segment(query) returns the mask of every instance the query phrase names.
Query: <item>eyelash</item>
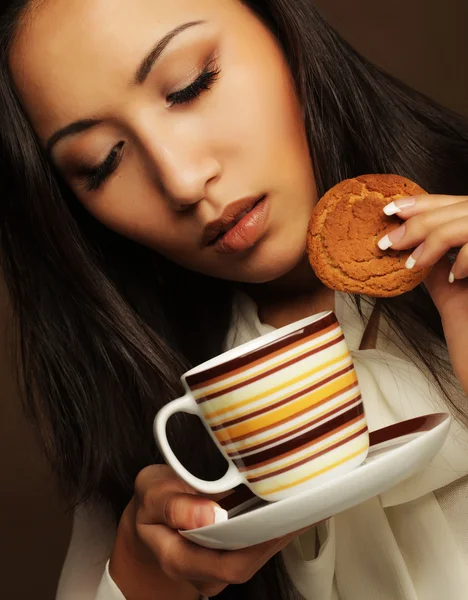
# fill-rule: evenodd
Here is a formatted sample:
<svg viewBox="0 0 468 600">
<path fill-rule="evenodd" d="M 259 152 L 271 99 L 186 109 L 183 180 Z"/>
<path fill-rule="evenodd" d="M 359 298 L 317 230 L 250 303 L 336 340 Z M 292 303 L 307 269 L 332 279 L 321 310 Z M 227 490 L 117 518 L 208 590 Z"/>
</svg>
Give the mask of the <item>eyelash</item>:
<svg viewBox="0 0 468 600">
<path fill-rule="evenodd" d="M 84 184 L 88 192 L 97 190 L 100 186 L 115 170 L 120 162 L 121 152 L 125 142 L 119 142 L 111 151 L 104 161 L 96 167 L 89 169 L 87 169 L 84 175 Z"/>
<path fill-rule="evenodd" d="M 167 100 L 171 103 L 170 106 L 181 104 L 187 104 L 194 101 L 205 91 L 209 91 L 218 78 L 221 71 L 213 62 L 205 67 L 203 71 L 196 80 L 180 91 L 174 92 L 167 96 Z M 84 185 L 88 191 L 95 191 L 106 181 L 119 165 L 122 153 L 121 151 L 125 142 L 119 142 L 100 165 L 87 171 L 84 178 Z"/>
<path fill-rule="evenodd" d="M 196 80 L 180 91 L 171 93 L 167 96 L 167 100 L 171 102 L 171 106 L 179 104 L 187 104 L 197 99 L 204 91 L 208 91 L 219 77 L 220 73 L 220 69 L 213 61 L 205 67 L 203 71 Z"/>
</svg>

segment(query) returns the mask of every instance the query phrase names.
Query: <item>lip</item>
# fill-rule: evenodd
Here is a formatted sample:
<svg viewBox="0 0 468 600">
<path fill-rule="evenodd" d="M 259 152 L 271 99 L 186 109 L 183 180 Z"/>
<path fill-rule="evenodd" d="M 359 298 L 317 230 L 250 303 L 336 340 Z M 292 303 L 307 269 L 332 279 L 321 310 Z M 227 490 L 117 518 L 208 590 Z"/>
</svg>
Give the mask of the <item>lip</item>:
<svg viewBox="0 0 468 600">
<path fill-rule="evenodd" d="M 201 246 L 204 247 L 215 244 L 214 243 L 217 237 L 229 230 L 240 214 L 246 211 L 250 211 L 254 206 L 258 202 L 267 196 L 264 194 L 256 197 L 247 197 L 233 202 L 226 207 L 218 219 L 207 224 L 203 231 Z"/>
<path fill-rule="evenodd" d="M 252 209 L 248 212 L 230 229 L 216 240 L 212 247 L 218 253 L 229 254 L 238 253 L 249 250 L 256 245 L 259 240 L 263 237 L 268 219 L 269 207 L 268 196 L 263 196 L 253 205 Z"/>
</svg>

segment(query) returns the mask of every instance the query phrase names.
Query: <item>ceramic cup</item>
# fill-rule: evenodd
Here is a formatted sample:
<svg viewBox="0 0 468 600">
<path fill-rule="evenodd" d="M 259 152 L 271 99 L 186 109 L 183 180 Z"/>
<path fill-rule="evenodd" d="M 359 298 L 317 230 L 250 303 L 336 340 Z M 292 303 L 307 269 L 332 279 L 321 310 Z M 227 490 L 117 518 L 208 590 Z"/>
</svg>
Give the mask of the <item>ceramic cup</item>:
<svg viewBox="0 0 468 600">
<path fill-rule="evenodd" d="M 244 483 L 256 495 L 268 501 L 277 501 L 300 493 L 354 469 L 365 460 L 370 445 L 363 404 L 352 359 L 336 316 L 331 312 L 323 312 L 276 330 L 216 357 L 188 371 L 181 379 L 187 394 L 169 403 L 157 413 L 154 423 L 155 438 L 167 462 L 181 478 L 198 491 L 208 494 L 223 492 Z M 166 425 L 171 415 L 180 411 L 198 415 L 229 464 L 226 474 L 217 481 L 206 481 L 193 476 L 177 459 L 167 440 Z"/>
</svg>

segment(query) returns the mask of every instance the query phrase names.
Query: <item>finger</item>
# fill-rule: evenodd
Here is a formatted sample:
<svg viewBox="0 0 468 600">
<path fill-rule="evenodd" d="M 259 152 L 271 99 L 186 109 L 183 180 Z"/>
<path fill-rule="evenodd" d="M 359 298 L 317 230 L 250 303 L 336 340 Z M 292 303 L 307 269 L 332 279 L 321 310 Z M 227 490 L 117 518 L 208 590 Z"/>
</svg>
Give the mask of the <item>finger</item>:
<svg viewBox="0 0 468 600">
<path fill-rule="evenodd" d="M 219 572 L 224 572 L 232 582 L 233 578 L 241 583 L 250 579 L 258 570 L 292 541 L 296 537 L 311 528 L 308 527 L 282 537 L 267 541 L 257 545 L 233 552 L 221 555 L 218 567 Z"/>
<path fill-rule="evenodd" d="M 229 583 L 222 578 L 218 567 L 219 559 L 223 551 L 206 548 L 198 545 L 184 538 L 176 531 L 162 525 L 139 525 L 139 531 L 140 537 L 152 552 L 160 566 L 169 577 L 175 580 L 181 579 L 195 581 Z"/>
<path fill-rule="evenodd" d="M 462 333 L 467 321 L 466 304 L 468 289 L 468 279 L 456 279 L 453 284 L 447 283 L 451 266 L 450 262 L 447 258 L 443 258 L 434 267 L 424 282 L 436 305 L 442 319 L 444 333 L 452 360 L 452 364 L 456 375 L 464 388 L 466 394 L 468 391 L 468 384 L 466 374 L 466 337 Z"/>
<path fill-rule="evenodd" d="M 275 540 L 271 540 L 246 548 L 233 551 L 220 551 L 207 549 L 196 545 L 186 540 L 179 535 L 177 540 L 167 538 L 165 542 L 169 545 L 169 551 L 184 558 L 175 569 L 182 569 L 185 576 L 190 579 L 196 579 L 200 581 L 216 581 L 228 584 L 236 584 L 243 583 L 251 578 L 262 566 L 296 537 L 301 532 L 296 532 Z"/>
<path fill-rule="evenodd" d="M 454 281 L 462 279 L 468 277 L 468 243 L 465 243 L 461 248 L 453 265 L 451 269 L 449 276 L 449 282 L 454 284 Z"/>
<path fill-rule="evenodd" d="M 387 216 L 396 215 L 403 219 L 407 219 L 420 213 L 439 209 L 443 207 L 467 201 L 468 196 L 435 195 L 426 194 L 422 195 L 401 198 L 386 205 L 383 210 Z"/>
<path fill-rule="evenodd" d="M 456 248 L 465 245 L 468 241 L 468 216 L 457 220 L 451 221 L 440 226 L 427 235 L 423 243 L 417 247 L 408 259 L 405 266 L 409 269 L 416 267 L 421 268 L 429 267 L 433 265 L 437 262 L 452 248 Z"/>
<path fill-rule="evenodd" d="M 456 221 L 460 221 L 468 217 L 468 201 L 457 203 L 435 210 L 422 213 L 413 217 L 378 241 L 378 245 L 381 250 L 386 250 L 390 248 L 397 250 L 412 248 L 420 244 L 436 229 L 450 222 Z"/>
<path fill-rule="evenodd" d="M 157 468 L 146 468 L 138 476 L 135 483 L 136 513 L 137 524 L 146 525 L 163 524 L 172 529 L 180 530 L 194 529 L 227 519 L 227 512 L 212 501 L 197 495 L 182 481 L 171 473 Z"/>
<path fill-rule="evenodd" d="M 231 583 L 238 584 L 244 583 L 252 578 L 259 569 L 260 569 L 288 543 L 284 538 L 271 540 L 246 548 L 233 552 L 225 553 L 220 555 L 217 570 L 223 580 Z"/>
<path fill-rule="evenodd" d="M 275 540 L 240 550 L 232 551 L 226 551 L 210 549 L 199 546 L 187 540 L 175 531 L 160 525 L 142 525 L 139 532 L 142 539 L 166 574 L 174 580 L 182 579 L 197 582 L 226 585 L 243 583 L 251 578 L 259 568 L 281 549 L 282 541 Z"/>
<path fill-rule="evenodd" d="M 158 488 L 149 488 L 143 498 L 137 512 L 137 522 L 141 524 L 163 524 L 174 530 L 188 530 L 195 529 L 226 520 L 227 512 L 210 500 L 194 495 L 178 493 L 169 483 L 164 483 Z"/>
<path fill-rule="evenodd" d="M 444 257 L 436 264 L 425 279 L 424 284 L 431 296 L 441 316 L 443 321 L 452 320 L 454 316 L 466 313 L 466 294 L 468 287 L 468 282 L 466 279 L 456 280 L 453 284 L 449 284 L 449 273 L 453 267 L 447 257 Z M 447 329 L 445 333 L 447 338 Z"/>
<path fill-rule="evenodd" d="M 304 529 L 275 540 L 271 540 L 251 547 L 235 551 L 224 551 L 208 549 L 197 545 L 185 539 L 176 532 L 164 526 L 145 525 L 141 527 L 140 535 L 147 547 L 151 550 L 162 569 L 172 579 L 177 580 L 182 579 L 191 582 L 194 587 L 205 595 L 209 596 L 218 594 L 228 585 L 245 583 L 269 560 L 291 541 L 295 537 L 304 531 Z"/>
</svg>

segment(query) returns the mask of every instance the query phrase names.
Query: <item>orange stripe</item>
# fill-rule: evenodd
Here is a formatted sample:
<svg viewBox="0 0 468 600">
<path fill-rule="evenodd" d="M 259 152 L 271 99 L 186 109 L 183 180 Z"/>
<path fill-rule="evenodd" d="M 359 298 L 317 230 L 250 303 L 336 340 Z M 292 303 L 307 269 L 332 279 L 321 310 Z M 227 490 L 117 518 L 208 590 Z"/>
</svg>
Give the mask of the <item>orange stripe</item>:
<svg viewBox="0 0 468 600">
<path fill-rule="evenodd" d="M 250 433 L 253 436 L 258 429 L 275 426 L 277 422 L 290 416 L 307 407 L 311 407 L 318 403 L 326 397 L 334 393 L 348 385 L 357 381 L 354 370 L 325 385 L 311 393 L 268 413 L 238 424 L 215 432 L 216 437 L 220 443 L 227 441 L 242 435 Z"/>
<path fill-rule="evenodd" d="M 291 427 L 283 430 L 279 433 L 275 433 L 265 438 L 260 441 L 256 440 L 246 444 L 239 443 L 245 438 L 242 437 L 231 440 L 235 447 L 234 449 L 227 449 L 228 443 L 224 447 L 230 458 L 241 458 L 249 449 L 257 447 L 260 445 L 263 447 L 278 436 L 282 439 L 288 437 L 288 435 L 296 430 L 304 430 L 310 421 L 309 408 L 306 408 L 295 415 L 275 424 L 275 428 L 293 419 L 306 415 L 306 417 L 302 422 L 298 423 Z M 326 398 L 316 405 L 324 404 L 331 401 L 344 392 L 355 389 L 355 393 L 338 404 L 317 415 L 312 422 L 319 421 L 322 416 L 330 411 L 334 412 L 341 407 L 349 405 L 362 399 L 359 390 L 354 383 L 344 389 Z M 263 433 L 261 429 L 258 434 Z M 248 437 L 252 437 L 249 433 Z"/>
</svg>

